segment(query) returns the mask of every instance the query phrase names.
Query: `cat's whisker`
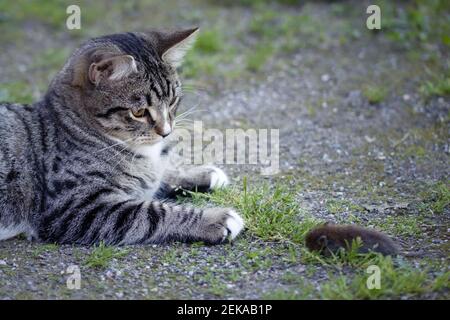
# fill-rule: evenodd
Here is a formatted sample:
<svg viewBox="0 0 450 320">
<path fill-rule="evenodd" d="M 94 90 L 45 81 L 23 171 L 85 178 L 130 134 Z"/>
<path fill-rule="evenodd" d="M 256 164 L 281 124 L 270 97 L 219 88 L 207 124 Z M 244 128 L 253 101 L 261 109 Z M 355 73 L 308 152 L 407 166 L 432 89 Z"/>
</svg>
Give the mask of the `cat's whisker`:
<svg viewBox="0 0 450 320">
<path fill-rule="evenodd" d="M 196 89 L 200 90 L 205 91 L 207 90 L 206 86 L 201 85 L 194 83 L 185 83 L 181 85 L 182 90 L 183 89 Z"/>
<path fill-rule="evenodd" d="M 118 145 L 125 144 L 133 139 L 134 138 L 130 138 L 123 141 L 120 141 L 114 144 L 104 148 L 98 150 L 93 153 L 97 153 L 114 147 Z"/>
<path fill-rule="evenodd" d="M 114 174 L 114 171 L 117 166 L 131 154 L 133 154 L 133 158 L 132 159 L 136 156 L 136 153 L 133 153 L 126 150 L 127 146 L 123 148 L 116 154 L 111 158 L 114 158 L 118 156 L 123 155 L 117 163 L 113 166 L 111 170 L 111 174 Z M 135 138 L 131 138 L 130 140 L 134 139 Z"/>
<path fill-rule="evenodd" d="M 194 110 L 195 107 L 194 107 L 190 109 L 182 113 L 181 113 L 174 118 L 177 119 L 184 119 L 193 114 L 197 112 L 203 112 L 207 110 L 205 109 L 196 109 Z"/>
<path fill-rule="evenodd" d="M 177 118 L 173 120 L 178 123 L 183 122 L 194 122 L 195 120 L 196 119 L 184 118 L 179 118 L 181 119 L 179 119 Z"/>
<path fill-rule="evenodd" d="M 188 114 L 194 112 L 205 111 L 202 109 L 197 109 L 197 108 L 199 104 L 196 105 L 181 113 L 176 116 L 182 116 L 186 114 Z"/>
<path fill-rule="evenodd" d="M 192 130 L 193 130 L 193 129 L 192 125 L 191 127 L 181 126 L 176 126 L 174 130 L 184 129 L 189 131 Z"/>
<path fill-rule="evenodd" d="M 195 97 L 195 99 L 203 99 L 205 96 L 205 94 L 201 92 L 194 90 L 186 90 L 188 91 L 184 91 L 183 94 L 184 97 L 189 96 Z"/>
</svg>

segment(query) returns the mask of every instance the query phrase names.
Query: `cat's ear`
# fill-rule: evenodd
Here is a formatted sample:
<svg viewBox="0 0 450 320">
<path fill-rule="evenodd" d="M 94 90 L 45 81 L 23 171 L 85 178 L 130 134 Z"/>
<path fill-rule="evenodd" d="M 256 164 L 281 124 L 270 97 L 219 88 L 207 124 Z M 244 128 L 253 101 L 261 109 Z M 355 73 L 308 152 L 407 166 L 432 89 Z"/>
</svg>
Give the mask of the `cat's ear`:
<svg viewBox="0 0 450 320">
<path fill-rule="evenodd" d="M 188 50 L 194 43 L 198 33 L 199 29 L 198 27 L 189 29 L 158 33 L 158 42 L 157 49 L 160 56 L 162 60 L 170 64 L 175 67 L 179 67 L 181 64 L 185 55 Z"/>
<path fill-rule="evenodd" d="M 120 55 L 102 59 L 98 62 L 91 63 L 88 70 L 88 78 L 91 83 L 98 85 L 103 79 L 107 79 L 113 81 L 119 80 L 124 78 L 128 76 L 132 73 L 137 72 L 137 68 L 135 60 L 131 55 Z"/>
</svg>

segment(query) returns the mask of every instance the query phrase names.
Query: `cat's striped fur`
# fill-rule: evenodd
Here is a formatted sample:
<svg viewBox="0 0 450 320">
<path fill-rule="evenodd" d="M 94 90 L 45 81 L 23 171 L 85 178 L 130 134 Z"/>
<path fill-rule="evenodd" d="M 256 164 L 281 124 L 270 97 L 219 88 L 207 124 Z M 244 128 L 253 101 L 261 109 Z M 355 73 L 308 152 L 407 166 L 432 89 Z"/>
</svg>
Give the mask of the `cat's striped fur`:
<svg viewBox="0 0 450 320">
<path fill-rule="evenodd" d="M 177 187 L 206 190 L 226 183 L 226 176 L 220 169 L 209 166 L 187 168 L 173 165 L 170 153 L 163 152 L 166 135 L 173 129 L 175 115 L 181 93 L 181 87 L 175 69 L 188 43 L 192 41 L 196 29 L 171 32 L 153 31 L 145 33 L 130 33 L 107 36 L 90 40 L 77 50 L 53 80 L 43 100 L 32 105 L 0 104 L 0 240 L 25 232 L 30 238 L 48 242 L 79 244 L 94 244 L 102 241 L 109 244 L 161 243 L 172 240 L 187 241 L 204 241 L 213 245 L 234 237 L 243 229 L 243 220 L 233 209 L 213 208 L 203 209 L 183 206 L 160 200 Z"/>
</svg>

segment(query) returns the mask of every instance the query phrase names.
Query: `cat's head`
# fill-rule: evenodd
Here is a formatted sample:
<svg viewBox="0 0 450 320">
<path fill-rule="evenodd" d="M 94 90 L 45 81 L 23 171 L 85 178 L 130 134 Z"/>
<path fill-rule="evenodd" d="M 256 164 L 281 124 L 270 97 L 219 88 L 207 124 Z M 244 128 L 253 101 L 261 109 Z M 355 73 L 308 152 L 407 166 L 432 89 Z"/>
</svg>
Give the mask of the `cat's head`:
<svg viewBox="0 0 450 320">
<path fill-rule="evenodd" d="M 77 50 L 71 57 L 61 73 L 62 77 L 60 83 L 65 83 L 76 97 L 78 112 L 87 118 L 108 136 L 133 146 L 150 145 L 157 143 L 173 131 L 175 116 L 181 95 L 181 85 L 176 70 L 181 63 L 186 50 L 191 46 L 199 28 L 187 29 L 188 30 L 138 32 L 108 35 L 90 40 Z"/>
</svg>

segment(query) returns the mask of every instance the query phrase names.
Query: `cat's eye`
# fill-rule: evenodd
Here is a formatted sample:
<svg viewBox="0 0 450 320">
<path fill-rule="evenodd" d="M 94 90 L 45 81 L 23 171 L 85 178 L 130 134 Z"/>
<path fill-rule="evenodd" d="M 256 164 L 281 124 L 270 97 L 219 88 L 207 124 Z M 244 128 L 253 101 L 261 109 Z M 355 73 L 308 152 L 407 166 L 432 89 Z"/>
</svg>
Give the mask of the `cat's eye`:
<svg viewBox="0 0 450 320">
<path fill-rule="evenodd" d="M 145 116 L 146 110 L 145 108 L 141 108 L 137 110 L 131 110 L 132 115 L 137 118 L 141 118 Z"/>
</svg>

